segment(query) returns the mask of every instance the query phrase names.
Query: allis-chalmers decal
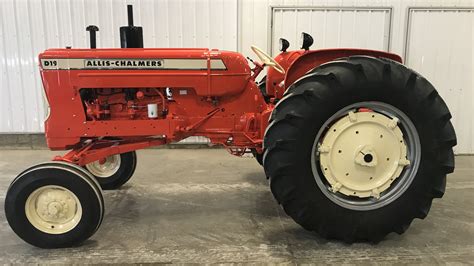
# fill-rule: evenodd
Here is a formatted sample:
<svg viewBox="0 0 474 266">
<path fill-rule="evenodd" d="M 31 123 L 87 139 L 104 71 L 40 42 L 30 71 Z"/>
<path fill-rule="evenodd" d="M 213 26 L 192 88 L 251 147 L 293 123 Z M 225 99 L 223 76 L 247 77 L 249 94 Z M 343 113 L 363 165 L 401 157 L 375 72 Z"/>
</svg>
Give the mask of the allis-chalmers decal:
<svg viewBox="0 0 474 266">
<path fill-rule="evenodd" d="M 146 68 L 163 68 L 163 60 L 160 59 L 156 60 L 141 60 L 135 59 L 131 60 L 111 59 L 85 59 L 84 62 L 86 68 L 109 67 L 119 68 L 123 67 L 130 68 L 128 67 L 135 68 L 133 67 Z"/>
<path fill-rule="evenodd" d="M 208 67 L 207 59 L 114 59 L 110 58 L 104 59 L 65 59 L 41 59 L 41 65 L 44 70 L 73 70 L 82 69 L 123 70 L 152 69 L 161 69 L 170 70 L 174 69 L 179 70 L 206 70 Z M 226 70 L 226 67 L 221 59 L 210 59 L 210 69 L 215 70 Z"/>
</svg>

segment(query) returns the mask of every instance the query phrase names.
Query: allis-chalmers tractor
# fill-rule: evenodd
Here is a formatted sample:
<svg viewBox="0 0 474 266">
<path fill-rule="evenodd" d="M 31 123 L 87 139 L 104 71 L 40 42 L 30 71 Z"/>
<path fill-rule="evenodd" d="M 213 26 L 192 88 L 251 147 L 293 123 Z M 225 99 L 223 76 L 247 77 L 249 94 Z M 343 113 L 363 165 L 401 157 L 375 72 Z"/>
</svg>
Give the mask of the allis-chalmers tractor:
<svg viewBox="0 0 474 266">
<path fill-rule="evenodd" d="M 253 61 L 235 52 L 195 48 L 143 48 L 142 27 L 133 26 L 132 10 L 129 5 L 129 25 L 120 28 L 121 49 L 96 49 L 96 26 L 89 25 L 91 49 L 48 49 L 39 55 L 41 75 L 50 111 L 45 123 L 47 144 L 51 150 L 71 150 L 64 155 L 26 169 L 15 178 L 7 192 L 5 206 L 7 220 L 17 235 L 30 244 L 44 248 L 68 247 L 86 240 L 97 231 L 105 214 L 101 189 L 117 189 L 131 178 L 137 163 L 136 150 L 178 141 L 191 136 L 206 136 L 212 143 L 223 145 L 231 154 L 239 156 L 250 151 L 263 166 L 274 197 L 288 215 L 303 227 L 324 237 L 350 242 L 367 240 L 377 242 L 390 232 L 404 233 L 414 218 L 426 218 L 433 199 L 442 197 L 445 190 L 446 175 L 454 170 L 453 146 L 457 143 L 448 108 L 433 86 L 419 74 L 403 65 L 400 56 L 386 52 L 360 49 L 335 49 L 309 50 L 314 39 L 303 32 L 300 49 L 288 52 L 289 42 L 280 38 L 280 54 L 273 58 L 258 48 L 251 47 L 261 61 Z M 260 82 L 256 82 L 257 76 L 268 66 L 267 76 Z"/>
</svg>

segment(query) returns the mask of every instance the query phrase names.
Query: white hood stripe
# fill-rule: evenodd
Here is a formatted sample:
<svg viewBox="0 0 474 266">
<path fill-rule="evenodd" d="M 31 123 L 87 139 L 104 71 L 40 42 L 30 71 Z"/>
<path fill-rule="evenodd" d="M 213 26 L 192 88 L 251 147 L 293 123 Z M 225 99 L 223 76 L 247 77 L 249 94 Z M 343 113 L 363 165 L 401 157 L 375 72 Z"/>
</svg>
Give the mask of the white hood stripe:
<svg viewBox="0 0 474 266">
<path fill-rule="evenodd" d="M 92 59 L 41 59 L 41 65 L 44 70 L 75 70 L 79 69 L 84 70 L 90 69 L 101 70 L 136 70 L 140 69 L 155 70 L 207 70 L 207 59 L 135 59 L 127 58 L 123 59 L 111 58 L 107 58 L 99 59 L 96 58 Z M 227 69 L 224 63 L 221 59 L 211 59 L 211 70 L 225 70 Z"/>
</svg>

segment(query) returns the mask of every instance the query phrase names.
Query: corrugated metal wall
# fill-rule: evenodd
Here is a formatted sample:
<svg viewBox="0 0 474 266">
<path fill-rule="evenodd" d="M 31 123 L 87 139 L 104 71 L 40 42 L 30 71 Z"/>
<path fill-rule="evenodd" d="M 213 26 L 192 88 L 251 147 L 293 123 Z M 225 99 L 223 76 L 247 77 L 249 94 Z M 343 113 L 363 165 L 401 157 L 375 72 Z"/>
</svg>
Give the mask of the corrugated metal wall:
<svg viewBox="0 0 474 266">
<path fill-rule="evenodd" d="M 365 26 L 354 30 L 354 25 L 344 20 L 362 18 L 368 14 L 351 12 L 354 7 L 372 9 L 391 8 L 389 40 L 389 51 L 404 56 L 408 51 L 407 64 L 430 80 L 446 101 L 453 115 L 453 122 L 458 138 L 458 144 L 455 148 L 456 153 L 474 153 L 474 85 L 472 80 L 474 59 L 473 51 L 474 43 L 473 22 L 474 14 L 460 7 L 474 7 L 474 1 L 470 0 L 262 0 L 258 1 L 242 0 L 242 21 L 240 45 L 245 55 L 252 55 L 250 45 L 254 44 L 274 53 L 280 33 L 290 38 L 293 49 L 298 43 L 293 41 L 297 37 L 291 36 L 291 29 L 297 34 L 306 27 L 312 33 L 315 40 L 314 49 L 328 47 L 328 33 L 333 35 L 329 46 L 360 46 L 357 38 L 349 38 L 357 31 L 361 38 L 376 38 L 370 45 L 379 44 L 383 40 L 382 29 L 369 34 Z M 415 7 L 448 8 L 461 10 L 442 11 L 419 11 L 413 17 L 411 26 L 408 26 L 408 9 Z M 340 32 L 350 32 L 345 40 L 334 38 Z M 386 20 L 372 15 L 373 23 L 385 24 Z M 318 12 L 319 23 L 314 21 L 314 16 L 308 9 Z M 329 14 L 331 23 L 327 23 Z M 346 14 L 341 10 L 349 10 Z"/>
<path fill-rule="evenodd" d="M 38 71 L 37 54 L 48 48 L 71 46 L 76 47 L 88 47 L 88 36 L 85 30 L 86 25 L 93 24 L 99 26 L 97 47 L 120 47 L 119 34 L 119 27 L 127 24 L 126 4 L 133 4 L 135 25 L 144 26 L 144 47 L 207 47 L 237 51 L 238 9 L 237 0 L 162 0 L 158 1 L 148 0 L 133 1 L 91 0 L 0 0 L 0 132 L 17 133 L 44 132 L 43 121 L 46 108 L 43 99 L 41 82 Z M 203 139 L 191 139 L 192 143 Z"/>
</svg>

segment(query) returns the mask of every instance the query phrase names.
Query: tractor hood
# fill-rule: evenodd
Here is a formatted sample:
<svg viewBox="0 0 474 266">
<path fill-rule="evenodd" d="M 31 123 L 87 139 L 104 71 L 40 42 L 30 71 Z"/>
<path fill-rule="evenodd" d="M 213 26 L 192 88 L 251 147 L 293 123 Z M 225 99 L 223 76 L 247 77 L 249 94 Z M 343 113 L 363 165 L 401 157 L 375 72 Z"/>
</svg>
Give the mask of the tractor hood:
<svg viewBox="0 0 474 266">
<path fill-rule="evenodd" d="M 244 57 L 238 53 L 227 51 L 212 50 L 201 48 L 143 49 L 130 48 L 132 49 L 49 49 L 39 55 L 40 61 L 40 66 L 42 70 L 133 70 L 137 69 L 146 70 L 197 70 L 228 71 L 236 73 L 251 73 Z"/>
<path fill-rule="evenodd" d="M 63 84 L 70 84 L 77 87 L 87 87 L 106 86 L 97 82 L 97 78 L 114 77 L 113 81 L 107 87 L 168 87 L 172 86 L 185 88 L 193 88 L 197 95 L 206 97 L 232 95 L 240 93 L 246 86 L 251 74 L 251 70 L 245 58 L 240 54 L 235 52 L 204 49 L 190 49 L 186 48 L 164 49 L 140 48 L 122 48 L 120 49 L 48 49 L 39 55 L 40 67 L 44 85 L 48 96 L 50 90 L 58 87 L 58 79 Z M 147 77 L 138 82 L 130 83 L 128 77 L 138 76 Z"/>
</svg>

